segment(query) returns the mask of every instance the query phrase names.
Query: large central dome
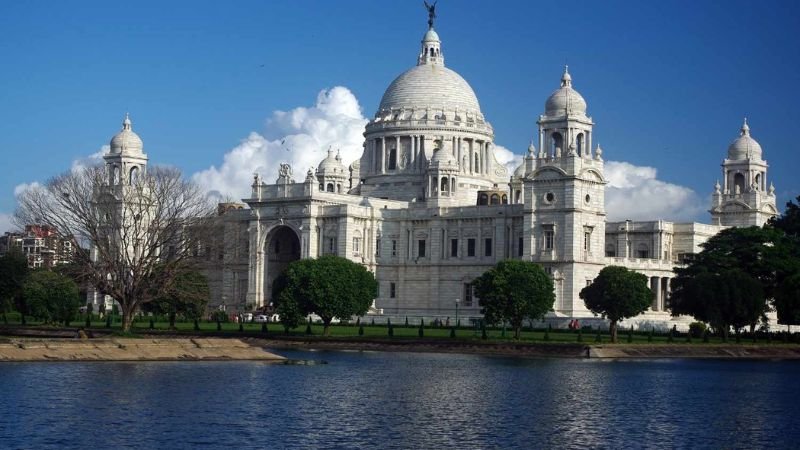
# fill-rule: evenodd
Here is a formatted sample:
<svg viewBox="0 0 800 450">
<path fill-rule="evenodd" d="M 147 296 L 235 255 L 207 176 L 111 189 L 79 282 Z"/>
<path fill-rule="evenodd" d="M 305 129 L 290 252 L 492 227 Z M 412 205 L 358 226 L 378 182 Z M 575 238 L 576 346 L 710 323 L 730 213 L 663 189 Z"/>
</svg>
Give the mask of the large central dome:
<svg viewBox="0 0 800 450">
<path fill-rule="evenodd" d="M 412 68 L 399 76 L 393 81 L 385 92 L 380 103 L 379 110 L 383 111 L 401 109 L 423 109 L 429 107 L 433 109 L 438 109 L 480 112 L 480 107 L 475 93 L 466 81 L 458 74 L 442 65 L 430 64 L 423 64 Z"/>
</svg>

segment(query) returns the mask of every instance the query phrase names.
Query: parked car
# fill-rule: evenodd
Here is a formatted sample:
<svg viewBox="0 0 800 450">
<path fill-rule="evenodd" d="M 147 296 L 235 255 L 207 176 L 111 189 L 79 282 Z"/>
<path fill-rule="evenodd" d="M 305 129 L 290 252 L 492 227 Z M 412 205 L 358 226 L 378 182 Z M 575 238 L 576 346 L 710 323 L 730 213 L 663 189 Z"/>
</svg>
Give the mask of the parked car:
<svg viewBox="0 0 800 450">
<path fill-rule="evenodd" d="M 269 321 L 269 317 L 265 315 L 258 315 L 254 317 L 254 322 L 259 323 L 265 323 Z"/>
</svg>

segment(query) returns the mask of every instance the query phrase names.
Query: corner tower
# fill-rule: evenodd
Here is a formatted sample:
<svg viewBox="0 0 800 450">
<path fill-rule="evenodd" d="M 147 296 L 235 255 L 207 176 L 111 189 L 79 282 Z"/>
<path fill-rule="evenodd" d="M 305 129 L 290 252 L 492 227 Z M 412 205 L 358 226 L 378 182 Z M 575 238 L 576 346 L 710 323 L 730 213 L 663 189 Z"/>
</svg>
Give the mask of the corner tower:
<svg viewBox="0 0 800 450">
<path fill-rule="evenodd" d="M 727 155 L 722 164 L 722 186 L 718 180 L 715 184 L 710 212 L 712 216 L 712 224 L 727 226 L 761 226 L 778 213 L 775 203 L 774 186 L 767 183 L 767 162 L 763 158 L 762 147 L 750 134 L 750 129 L 746 117 L 740 131 L 740 136 L 730 144 Z"/>
<path fill-rule="evenodd" d="M 594 152 L 590 151 L 594 123 L 586 113 L 587 105 L 584 99 L 572 86 L 572 77 L 565 67 L 559 87 L 546 101 L 544 114 L 538 118 L 539 152 L 531 146 L 522 174 L 525 229 L 531 231 L 525 237 L 525 248 L 529 251 L 532 260 L 540 263 L 553 275 L 556 292 L 555 312 L 573 317 L 588 314 L 579 296 L 580 290 L 595 277 L 604 264 L 605 211 L 604 202 L 604 165 L 599 145 Z"/>
</svg>

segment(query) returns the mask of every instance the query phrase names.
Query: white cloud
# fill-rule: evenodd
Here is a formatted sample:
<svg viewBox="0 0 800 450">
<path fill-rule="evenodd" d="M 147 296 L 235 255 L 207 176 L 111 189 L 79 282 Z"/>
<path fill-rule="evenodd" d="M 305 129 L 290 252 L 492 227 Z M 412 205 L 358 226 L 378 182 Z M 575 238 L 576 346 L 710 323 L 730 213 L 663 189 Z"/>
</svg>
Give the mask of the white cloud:
<svg viewBox="0 0 800 450">
<path fill-rule="evenodd" d="M 103 145 L 100 150 L 86 157 L 77 159 L 72 161 L 71 169 L 73 172 L 82 168 L 93 166 L 103 163 L 102 157 L 111 150 L 109 145 Z"/>
<path fill-rule="evenodd" d="M 210 192 L 223 197 L 230 196 L 237 199 L 248 195 L 253 173 L 258 172 L 266 182 L 271 183 L 276 179 L 280 162 L 292 164 L 294 178 L 298 181 L 305 179 L 307 170 L 317 165 L 325 156 L 328 148 L 341 151 L 343 162 L 348 165 L 362 155 L 363 134 L 367 119 L 362 115 L 360 106 L 356 98 L 348 88 L 339 86 L 319 92 L 314 107 L 297 107 L 290 111 L 275 111 L 266 121 L 266 132 L 262 135 L 253 131 L 235 147 L 225 154 L 221 165 L 211 167 L 193 175 L 193 179 Z"/>
<path fill-rule="evenodd" d="M 630 220 L 652 220 L 661 219 L 677 221 L 691 221 L 698 220 L 700 216 L 705 210 L 707 205 L 697 193 L 686 187 L 662 181 L 657 179 L 657 171 L 654 167 L 638 166 L 625 162 L 607 161 L 605 165 L 605 176 L 609 183 L 605 192 L 605 202 L 609 221 Z"/>
<path fill-rule="evenodd" d="M 500 145 L 493 145 L 495 159 L 501 164 L 505 166 L 508 170 L 508 174 L 513 174 L 516 169 L 522 162 L 524 156 L 515 154 L 510 150 Z"/>
</svg>

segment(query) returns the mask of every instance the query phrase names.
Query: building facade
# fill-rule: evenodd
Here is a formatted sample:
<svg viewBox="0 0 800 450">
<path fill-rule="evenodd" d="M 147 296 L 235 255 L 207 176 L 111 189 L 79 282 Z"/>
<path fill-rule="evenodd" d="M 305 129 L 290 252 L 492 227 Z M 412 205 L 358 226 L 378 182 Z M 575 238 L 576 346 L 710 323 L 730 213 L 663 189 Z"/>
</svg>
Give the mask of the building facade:
<svg viewBox="0 0 800 450">
<path fill-rule="evenodd" d="M 530 144 L 522 163 L 511 174 L 494 156 L 494 132 L 468 82 L 446 66 L 442 43 L 431 22 L 421 41 L 417 64 L 391 82 L 366 128 L 363 155 L 347 167 L 334 150 L 314 168 L 295 179 L 291 166 L 283 164 L 273 182 L 254 175 L 249 196 L 240 204 L 222 205 L 219 212 L 219 234 L 205 249 L 213 306 L 246 310 L 270 305 L 274 279 L 294 260 L 332 254 L 351 259 L 374 272 L 380 287 L 371 312 L 378 320 L 409 317 L 442 318 L 477 318 L 482 315 L 471 282 L 502 259 L 513 258 L 540 263 L 554 279 L 556 299 L 551 319 L 593 318 L 578 294 L 606 265 L 621 265 L 646 275 L 655 294 L 652 309 L 632 322 L 639 325 L 659 324 L 671 326 L 668 308 L 669 279 L 674 276 L 673 269 L 687 255 L 699 252 L 701 244 L 726 226 L 760 225 L 777 212 L 773 186 L 767 187 L 767 164 L 746 122 L 723 162 L 723 185 L 717 183 L 711 204 L 712 224 L 670 222 L 665 220 L 606 222 L 604 151 L 593 142 L 594 121 L 588 114 L 587 103 L 573 85 L 572 76 L 566 68 L 556 89 L 547 99 L 537 121 L 537 142 Z"/>
<path fill-rule="evenodd" d="M 57 265 L 69 263 L 72 259 L 74 252 L 72 241 L 61 237 L 54 228 L 46 225 L 26 225 L 23 232 L 6 232 L 0 239 L 0 257 L 4 256 L 7 252 L 16 249 L 24 255 L 28 262 L 28 267 L 32 269 L 41 268 L 51 269 Z"/>
</svg>

